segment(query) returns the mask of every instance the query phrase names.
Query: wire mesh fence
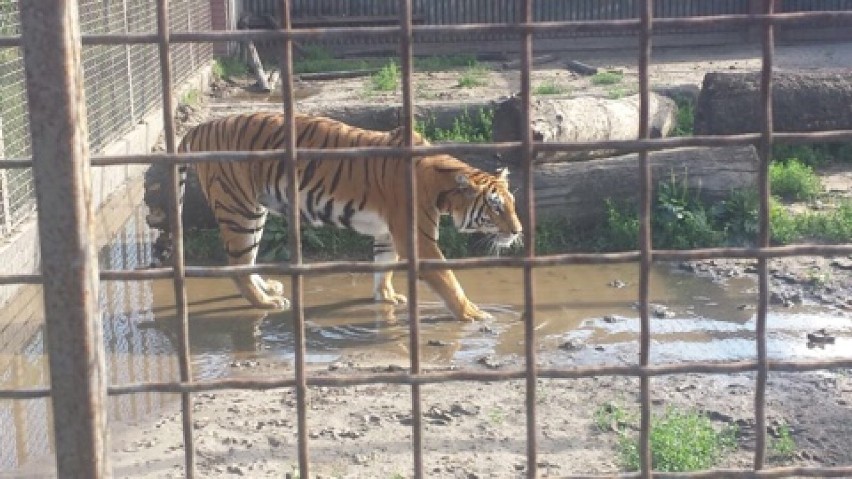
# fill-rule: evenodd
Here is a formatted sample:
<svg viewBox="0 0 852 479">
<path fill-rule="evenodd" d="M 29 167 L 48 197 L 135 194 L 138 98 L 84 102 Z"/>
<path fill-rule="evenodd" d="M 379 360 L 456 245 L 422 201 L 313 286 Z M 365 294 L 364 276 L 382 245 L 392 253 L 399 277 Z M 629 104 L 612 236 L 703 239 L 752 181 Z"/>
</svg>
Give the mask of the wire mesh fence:
<svg viewBox="0 0 852 479">
<path fill-rule="evenodd" d="M 289 264 L 266 264 L 248 267 L 186 267 L 183 261 L 180 223 L 171 229 L 176 235 L 176 267 L 142 271 L 114 270 L 99 272 L 102 281 L 173 278 L 182 328 L 179 334 L 181 381 L 118 384 L 108 387 L 109 395 L 155 392 L 181 393 L 186 477 L 196 476 L 190 395 L 197 392 L 231 388 L 262 389 L 287 387 L 296 389 L 300 477 L 310 477 L 311 466 L 305 413 L 309 386 L 345 387 L 360 384 L 386 383 L 407 385 L 411 387 L 413 476 L 424 477 L 422 442 L 423 430 L 420 387 L 426 384 L 449 384 L 460 381 L 490 381 L 523 380 L 526 400 L 523 410 L 526 426 L 526 475 L 535 477 L 538 463 L 537 378 L 567 380 L 605 375 L 638 377 L 641 412 L 639 453 L 640 471 L 624 477 L 845 477 L 852 475 L 852 464 L 828 467 L 766 468 L 766 384 L 769 371 L 805 371 L 852 366 L 852 360 L 768 360 L 767 351 L 768 259 L 796 255 L 852 254 L 852 245 L 801 245 L 774 247 L 769 245 L 769 187 L 767 172 L 773 142 L 852 141 L 852 131 L 775 134 L 772 127 L 772 78 L 775 25 L 827 19 L 852 24 L 850 12 L 774 14 L 775 1 L 763 2 L 764 11 L 748 16 L 677 18 L 662 22 L 669 27 L 688 28 L 693 25 L 753 24 L 761 29 L 763 126 L 761 133 L 714 138 L 650 139 L 648 103 L 650 88 L 648 71 L 655 20 L 652 0 L 641 1 L 635 17 L 625 22 L 595 22 L 594 27 L 637 30 L 641 106 L 640 133 L 638 140 L 536 144 L 527 120 L 521 141 L 504 144 L 413 146 L 412 40 L 419 27 L 413 25 L 411 0 L 401 0 L 398 27 L 362 30 L 366 33 L 399 35 L 403 83 L 403 124 L 408 146 L 400 148 L 377 147 L 336 150 L 298 150 L 294 133 L 292 41 L 315 38 L 342 38 L 352 34 L 353 28 L 290 29 L 289 2 L 282 0 L 281 31 L 217 33 L 198 31 L 168 35 L 170 20 L 167 0 L 158 1 L 157 39 L 117 35 L 101 36 L 89 41 L 106 47 L 128 42 L 157 42 L 157 60 L 164 92 L 171 90 L 180 67 L 172 69 L 178 55 L 169 43 L 195 43 L 253 38 L 282 40 L 282 93 L 289 134 L 285 150 L 258 152 L 175 154 L 173 99 L 168 95 L 163 98 L 168 151 L 164 154 L 94 158 L 91 165 L 163 162 L 173 164 L 209 161 L 252 161 L 262 157 L 284 159 L 290 171 L 291 244 L 295 253 Z M 349 158 L 373 154 L 411 157 L 439 153 L 459 154 L 471 151 L 516 151 L 523 157 L 522 187 L 526 189 L 525 252 L 521 257 L 439 261 L 419 259 L 415 242 L 409 242 L 409 260 L 381 265 L 354 262 L 302 263 L 299 246 L 299 214 L 295 160 L 299 158 Z M 399 373 L 310 377 L 305 366 L 306 343 L 302 298 L 304 276 L 332 272 L 405 270 L 412 286 L 422 270 L 518 266 L 523 269 L 525 367 L 515 370 L 485 372 L 463 371 L 433 372 L 421 371 L 417 292 L 410 290 L 410 368 Z M 700 146 L 723 144 L 758 144 L 760 153 L 760 226 L 756 247 L 669 251 L 654 250 L 651 245 L 651 192 L 648 151 L 687 145 Z M 295 372 L 292 376 L 255 379 L 240 378 L 194 381 L 190 379 L 185 283 L 187 277 L 244 275 L 248 273 L 291 275 L 296 342 Z M 640 151 L 638 172 L 642 184 L 640 247 L 637 251 L 603 254 L 536 255 L 535 246 L 535 218 L 532 171 L 536 151 L 605 149 Z M 721 257 L 753 258 L 757 260 L 758 304 L 754 335 L 755 358 L 730 362 L 652 363 L 649 299 L 650 266 L 656 261 L 714 258 Z M 586 263 L 599 264 L 619 261 L 637 261 L 641 268 L 638 303 L 640 314 L 640 358 L 637 364 L 621 366 L 538 367 L 536 360 L 533 269 L 546 265 Z M 755 441 L 753 467 L 746 470 L 711 470 L 681 474 L 657 474 L 652 471 L 650 437 L 652 380 L 655 376 L 689 373 L 755 372 Z M 517 35 L 521 54 L 521 95 L 526 120 L 530 113 L 533 34 L 581 28 L 571 21 L 535 24 L 532 0 L 518 2 L 520 13 L 516 24 L 499 26 L 500 33 Z M 62 397 L 72 386 L 55 384 L 52 389 L 2 391 L 2 398 Z M 416 233 L 415 193 L 418 180 L 410 167 L 407 179 L 409 228 L 412 238 Z M 431 33 L 494 30 L 489 25 L 458 25 L 420 28 Z M 86 428 L 90 425 L 65 416 L 56 421 L 60 428 Z M 95 444 L 81 444 L 94 452 L 89 462 L 102 460 Z M 87 403 L 96 410 L 100 399 L 93 393 Z M 56 365 L 52 375 L 75 372 Z M 67 78 L 71 73 L 54 64 L 57 74 Z M 73 262 L 74 258 L 56 258 L 56 263 Z M 6 277 L 4 282 L 22 281 L 21 277 Z M 82 333 L 83 342 L 95 339 Z M 73 450 L 74 444 L 61 444 Z"/>
<path fill-rule="evenodd" d="M 161 105 L 160 82 L 149 73 L 157 68 L 157 49 L 151 45 L 92 45 L 83 48 L 83 62 L 89 126 L 89 143 L 91 151 L 99 151 L 132 129 L 145 116 Z M 0 47 L 0 140 L 0 159 L 26 158 L 31 154 L 22 55 L 19 47 Z M 80 27 L 84 34 L 150 33 L 156 31 L 156 16 L 148 0 L 84 0 L 79 3 Z M 34 186 L 32 172 L 28 168 L 4 170 L 0 187 L 0 235 L 6 236 L 35 210 Z M 174 31 L 210 30 L 210 2 L 205 0 L 176 0 L 171 3 L 171 15 L 175 18 Z M 212 50 L 209 45 L 180 44 L 173 47 L 177 68 L 175 78 L 177 82 L 185 80 L 201 66 L 212 59 Z M 0 4 L 0 35 L 14 35 L 21 32 L 17 0 L 3 0 Z"/>
</svg>

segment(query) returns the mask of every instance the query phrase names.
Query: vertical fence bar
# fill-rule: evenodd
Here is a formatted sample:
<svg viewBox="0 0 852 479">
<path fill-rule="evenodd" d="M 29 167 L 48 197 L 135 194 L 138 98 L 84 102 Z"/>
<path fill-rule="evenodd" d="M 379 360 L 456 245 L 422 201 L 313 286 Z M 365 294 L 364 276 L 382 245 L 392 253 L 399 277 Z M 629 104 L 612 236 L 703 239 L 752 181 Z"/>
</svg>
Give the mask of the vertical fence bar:
<svg viewBox="0 0 852 479">
<path fill-rule="evenodd" d="M 57 477 L 103 478 L 111 477 L 105 407 L 106 381 L 101 317 L 98 308 L 98 265 L 95 251 L 89 158 L 83 80 L 78 5 L 76 1 L 20 1 L 22 40 L 31 126 L 33 168 L 39 212 L 38 219 L 42 264 L 44 305 L 55 436 Z"/>
<path fill-rule="evenodd" d="M 521 37 L 521 64 L 520 93 L 522 105 L 522 123 L 524 127 L 522 138 L 523 183 L 525 203 L 525 211 L 523 228 L 525 232 L 525 256 L 530 259 L 535 258 L 535 210 L 533 162 L 534 158 L 534 149 L 531 119 L 531 99 L 532 95 L 531 74 L 533 63 L 533 34 L 526 30 Z M 527 462 L 527 477 L 535 479 L 537 471 L 536 385 L 537 381 L 535 339 L 534 271 L 531 263 L 526 263 L 523 268 L 524 290 L 524 333 L 526 373 L 525 378 Z M 533 0 L 524 0 L 521 5 L 522 10 L 517 18 L 524 24 L 531 24 L 533 20 Z"/>
<path fill-rule="evenodd" d="M 281 160 L 287 163 L 287 196 L 290 207 L 288 220 L 290 259 L 292 265 L 300 265 L 302 261 L 300 210 L 298 187 L 298 174 L 295 114 L 295 106 L 293 72 L 293 40 L 288 37 L 284 41 L 281 59 L 281 84 L 286 133 L 286 157 Z M 307 412 L 306 349 L 306 340 L 303 301 L 303 275 L 294 272 L 291 276 L 291 307 L 294 324 L 295 344 L 295 370 L 297 406 L 297 424 L 299 477 L 310 478 L 307 424 Z M 290 0 L 279 0 L 280 25 L 288 32 L 292 30 Z"/>
<path fill-rule="evenodd" d="M 769 197 L 770 193 L 768 170 L 772 154 L 773 129 L 772 86 L 772 72 L 774 56 L 774 28 L 768 18 L 763 23 L 762 46 L 761 99 L 763 107 L 763 127 L 759 148 L 760 167 L 758 177 L 760 198 L 759 213 L 758 248 L 770 247 Z M 766 328 L 769 292 L 768 263 L 767 258 L 758 258 L 758 303 L 756 325 L 757 359 L 756 391 L 754 400 L 756 437 L 754 463 L 754 470 L 763 469 L 766 455 L 766 419 L 765 404 L 768 373 Z M 765 13 L 771 15 L 774 11 L 775 0 L 764 0 Z"/>
<path fill-rule="evenodd" d="M 417 181 L 414 158 L 409 155 L 406 159 L 406 178 L 408 221 L 408 240 L 407 253 L 408 299 L 410 342 L 410 374 L 421 374 L 421 367 L 419 304 L 417 286 L 419 275 L 419 253 L 417 219 L 417 204 L 418 200 Z M 412 79 L 413 64 L 412 27 L 412 9 L 411 0 L 399 0 L 400 29 L 400 54 L 403 79 L 402 88 L 402 115 L 405 146 L 410 148 L 413 144 L 414 129 Z M 421 386 L 413 383 L 411 389 L 412 419 L 412 448 L 414 477 L 423 478 L 422 415 Z"/>
<path fill-rule="evenodd" d="M 129 97 L 130 116 L 131 124 L 135 125 L 138 121 L 135 103 L 135 95 L 133 73 L 131 58 L 131 47 L 128 43 L 124 45 L 125 55 L 125 65 L 128 81 L 128 85 L 127 85 Z M 122 0 L 123 24 L 123 32 L 126 34 L 130 32 L 129 24 L 128 5 L 127 0 Z"/>
<path fill-rule="evenodd" d="M 651 226 L 652 182 L 651 166 L 648 152 L 644 151 L 639 153 L 640 201 L 640 248 L 641 252 L 639 290 L 640 318 L 640 366 L 647 366 L 650 362 L 651 328 L 649 309 L 649 295 L 653 248 Z M 638 72 L 640 88 L 639 139 L 650 139 L 649 90 L 649 66 L 651 54 L 651 44 L 653 12 L 653 0 L 642 0 L 640 13 L 641 17 Z M 640 452 L 641 473 L 644 478 L 651 477 L 652 466 L 650 438 L 651 420 L 650 376 L 644 375 L 640 378 L 641 411 Z"/>
<path fill-rule="evenodd" d="M 5 235 L 11 234 L 13 224 L 12 220 L 10 194 L 8 176 L 8 170 L 3 168 L 0 172 L 0 200 L 2 203 L 3 214 L 0 220 L 0 232 Z M 5 157 L 5 151 L 3 137 L 3 120 L 0 116 L 0 163 Z"/>
<path fill-rule="evenodd" d="M 180 192 L 181 184 L 178 164 L 171 168 L 171 186 L 172 195 L 170 221 L 170 227 L 172 238 L 176 317 L 180 323 L 178 331 L 178 353 L 180 376 L 181 382 L 192 382 L 190 356 L 188 317 L 183 240 L 183 228 L 181 218 Z M 176 150 L 176 138 L 175 134 L 172 63 L 170 49 L 169 12 L 169 0 L 157 0 L 157 26 L 164 123 L 164 133 L 167 153 L 173 154 Z M 191 394 L 181 393 L 182 428 L 184 444 L 185 474 L 188 479 L 195 478 L 195 450 L 192 429 L 192 409 Z"/>
</svg>

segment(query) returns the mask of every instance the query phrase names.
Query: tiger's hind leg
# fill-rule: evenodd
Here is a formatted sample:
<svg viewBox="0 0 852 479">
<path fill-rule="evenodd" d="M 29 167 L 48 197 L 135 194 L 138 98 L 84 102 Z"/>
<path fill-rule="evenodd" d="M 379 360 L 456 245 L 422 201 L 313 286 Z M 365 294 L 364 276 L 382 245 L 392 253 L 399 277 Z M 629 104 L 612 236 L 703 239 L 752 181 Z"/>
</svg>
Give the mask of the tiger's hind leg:
<svg viewBox="0 0 852 479">
<path fill-rule="evenodd" d="M 405 304 L 408 300 L 404 295 L 396 293 L 393 287 L 392 280 L 393 271 L 387 271 L 374 273 L 374 299 L 377 301 L 394 304 Z M 399 257 L 395 249 L 391 236 L 388 234 L 378 236 L 374 237 L 373 246 L 374 262 L 379 263 L 387 263 L 397 261 Z"/>
<path fill-rule="evenodd" d="M 238 202 L 232 195 L 221 192 L 211 204 L 218 224 L 223 244 L 228 257 L 228 264 L 234 266 L 255 264 L 268 210 L 259 203 L 249 204 Z M 254 307 L 264 309 L 276 309 L 281 310 L 289 308 L 289 300 L 283 297 L 283 287 L 279 281 L 265 280 L 257 274 L 234 277 L 234 281 L 242 296 Z"/>
</svg>

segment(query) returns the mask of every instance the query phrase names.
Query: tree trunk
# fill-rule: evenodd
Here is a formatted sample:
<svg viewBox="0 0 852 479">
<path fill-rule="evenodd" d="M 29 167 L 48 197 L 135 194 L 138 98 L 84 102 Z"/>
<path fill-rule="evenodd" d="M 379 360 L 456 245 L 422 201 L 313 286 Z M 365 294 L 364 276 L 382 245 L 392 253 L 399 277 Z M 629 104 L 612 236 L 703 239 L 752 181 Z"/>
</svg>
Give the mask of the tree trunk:
<svg viewBox="0 0 852 479">
<path fill-rule="evenodd" d="M 538 218 L 566 218 L 574 228 L 592 227 L 601 223 L 605 217 L 605 199 L 611 199 L 620 204 L 624 202 L 637 204 L 639 200 L 639 165 L 637 153 L 618 157 L 580 162 L 549 163 L 537 166 L 535 173 L 535 199 Z M 754 186 L 757 178 L 758 158 L 753 146 L 744 147 L 688 148 L 650 153 L 654 185 L 673 179 L 686 185 L 692 194 L 697 194 L 704 202 L 713 203 L 726 199 L 732 190 Z M 518 204 L 522 204 L 523 198 L 518 194 Z"/>
<path fill-rule="evenodd" d="M 567 142 L 609 140 L 626 140 L 638 138 L 639 114 L 639 94 L 619 99 L 607 99 L 595 97 L 555 98 L 535 97 L 532 102 L 531 121 L 534 137 L 537 141 L 550 142 Z M 497 142 L 517 141 L 521 139 L 522 115 L 520 97 L 513 97 L 499 104 L 495 111 L 493 123 L 493 139 Z M 677 107 L 672 99 L 651 93 L 650 101 L 652 137 L 668 136 L 675 123 Z M 602 151 L 587 152 L 563 152 L 542 154 L 537 158 L 537 162 L 554 162 L 606 156 L 612 152 Z M 520 158 L 505 158 L 511 164 L 520 164 Z"/>
<path fill-rule="evenodd" d="M 775 72 L 773 76 L 773 122 L 775 131 L 812 131 L 852 129 L 852 74 Z M 762 128 L 762 112 L 759 73 L 719 73 L 705 74 L 695 111 L 694 131 L 696 135 L 717 135 L 761 132 Z"/>
</svg>

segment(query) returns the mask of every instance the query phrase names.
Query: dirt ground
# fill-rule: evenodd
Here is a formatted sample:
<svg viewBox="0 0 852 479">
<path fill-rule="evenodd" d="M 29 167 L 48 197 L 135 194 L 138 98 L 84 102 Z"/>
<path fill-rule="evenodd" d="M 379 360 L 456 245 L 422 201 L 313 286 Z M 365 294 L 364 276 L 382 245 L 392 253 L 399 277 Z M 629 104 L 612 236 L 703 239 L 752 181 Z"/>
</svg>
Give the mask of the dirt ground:
<svg viewBox="0 0 852 479">
<path fill-rule="evenodd" d="M 424 469 L 427 477 L 473 478 L 486 477 L 521 477 L 525 475 L 524 381 L 432 385 L 423 387 Z M 312 388 L 309 393 L 308 428 L 312 474 L 316 477 L 409 477 L 411 473 L 411 399 L 407 386 L 372 385 L 346 388 Z M 292 390 L 226 391 L 193 395 L 198 469 L 202 477 L 297 477 L 295 396 Z M 617 434 L 596 426 L 593 413 L 608 402 L 620 405 L 638 417 L 638 379 L 599 377 L 580 380 L 539 380 L 537 387 L 538 475 L 548 477 L 578 474 L 615 474 L 621 470 L 616 453 Z M 796 449 L 790 458 L 770 456 L 769 465 L 852 465 L 852 369 L 799 374 L 771 373 L 767 394 L 767 414 L 770 435 L 778 435 L 780 424 L 790 424 Z M 725 455 L 719 467 L 751 468 L 754 443 L 754 374 L 719 376 L 691 374 L 653 379 L 652 393 L 655 412 L 673 406 L 705 412 L 718 427 L 735 424 L 740 432 L 737 450 Z M 182 477 L 183 451 L 179 412 L 172 411 L 155 421 L 117 429 L 112 439 L 116 477 Z M 794 258 L 772 262 L 773 301 L 794 301 L 804 295 L 848 313 L 852 308 L 852 257 L 833 258 Z M 706 71 L 754 71 L 761 65 L 758 47 L 655 51 L 650 80 L 655 87 L 698 87 Z M 498 98 L 518 90 L 518 72 L 493 66 L 485 87 L 457 88 L 458 72 L 418 74 L 415 79 L 416 101 Z M 611 87 L 592 86 L 587 78 L 563 69 L 562 60 L 579 59 L 600 68 L 624 71 L 625 81 L 616 88 L 636 91 L 636 58 L 598 54 L 567 58 L 537 67 L 532 84 L 548 81 L 567 87 L 572 94 L 611 94 Z M 780 46 L 775 54 L 779 69 L 850 71 L 852 67 L 852 44 Z M 297 84 L 306 94 L 299 105 L 309 111 L 330 104 L 398 101 L 399 93 L 364 96 L 363 78 Z M 393 371 L 406 367 L 365 351 L 333 363 L 311 365 L 311 375 Z M 750 265 L 735 261 L 710 261 L 680 265 L 685 269 L 721 280 L 754 273 Z M 233 374 L 293 376 L 292 365 L 255 361 L 234 364 Z M 852 194 L 852 172 L 832 171 L 825 179 L 840 195 Z M 238 87 L 221 85 L 211 111 L 223 111 L 224 98 Z M 508 359 L 495 364 L 479 364 L 471 368 L 523 367 L 522 360 Z M 813 281 L 814 273 L 825 274 L 826 281 Z"/>
</svg>

